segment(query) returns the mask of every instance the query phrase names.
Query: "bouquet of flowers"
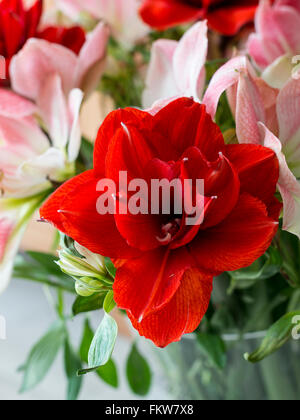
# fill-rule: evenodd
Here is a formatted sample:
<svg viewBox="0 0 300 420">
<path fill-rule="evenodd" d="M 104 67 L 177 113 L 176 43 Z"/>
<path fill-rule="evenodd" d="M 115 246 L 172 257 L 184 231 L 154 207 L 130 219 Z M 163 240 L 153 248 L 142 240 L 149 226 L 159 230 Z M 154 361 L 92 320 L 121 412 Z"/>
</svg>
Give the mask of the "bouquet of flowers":
<svg viewBox="0 0 300 420">
<path fill-rule="evenodd" d="M 0 50 L 2 74 L 0 92 L 0 291 L 4 293 L 11 277 L 44 283 L 57 295 L 56 309 L 58 320 L 33 348 L 23 368 L 23 392 L 37 386 L 49 370 L 60 348 L 64 349 L 69 400 L 78 398 L 84 375 L 94 371 L 111 386 L 118 386 L 118 375 L 112 354 L 119 329 L 114 314 L 118 311 L 128 318 L 138 335 L 150 340 L 164 352 L 188 336 L 196 338 L 197 345 L 221 371 L 226 365 L 226 347 L 223 334 L 234 333 L 241 335 L 264 330 L 264 338 L 257 349 L 241 356 L 248 367 L 267 358 L 290 340 L 298 340 L 300 330 L 300 6 L 300 0 L 246 0 L 242 2 L 213 0 L 57 0 L 49 8 L 40 0 L 1 0 Z M 41 222 L 50 223 L 57 234 L 52 253 L 18 252 L 25 229 L 38 209 Z M 101 97 L 109 97 L 113 105 L 104 121 L 96 121 L 99 128 L 96 138 L 86 139 L 82 133 L 81 105 L 96 93 Z M 129 386 L 139 395 L 146 395 L 151 385 L 151 369 L 134 342 L 126 365 Z M 69 331 L 72 317 L 102 310 L 103 318 L 96 332 L 92 330 L 88 318 L 84 318 L 82 342 L 78 351 L 71 342 Z M 73 308 L 64 305 L 64 293 L 74 295 Z M 300 375 L 296 375 L 298 390 L 300 396 Z"/>
</svg>

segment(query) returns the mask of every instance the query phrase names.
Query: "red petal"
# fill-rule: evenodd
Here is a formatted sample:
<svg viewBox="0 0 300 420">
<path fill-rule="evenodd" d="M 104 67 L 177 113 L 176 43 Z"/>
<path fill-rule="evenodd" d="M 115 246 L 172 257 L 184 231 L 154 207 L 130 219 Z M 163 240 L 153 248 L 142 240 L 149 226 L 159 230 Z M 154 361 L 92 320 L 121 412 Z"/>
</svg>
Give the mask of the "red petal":
<svg viewBox="0 0 300 420">
<path fill-rule="evenodd" d="M 151 124 L 151 117 L 148 113 L 132 108 L 128 108 L 123 110 L 122 109 L 111 112 L 106 118 L 102 124 L 99 130 L 95 144 L 94 155 L 94 166 L 97 177 L 103 177 L 105 174 L 105 162 L 109 144 L 114 136 L 117 130 L 121 127 L 121 123 L 126 124 L 132 123 L 137 128 L 141 126 L 144 121 L 149 125 Z"/>
<path fill-rule="evenodd" d="M 181 279 L 185 271 L 194 264 L 185 248 L 175 251 L 170 252 L 167 248 L 163 247 L 144 254 L 138 259 L 129 260 L 117 270 L 116 278 L 114 284 L 114 298 L 119 308 L 127 310 L 135 319 L 140 320 L 167 304 L 174 295 L 180 284 Z"/>
<path fill-rule="evenodd" d="M 209 25 L 211 28 L 221 33 L 221 34 L 230 36 L 234 35 L 246 24 L 254 20 L 255 14 L 257 7 L 258 1 L 256 5 L 238 6 L 228 6 L 223 8 L 217 9 L 208 13 L 207 17 Z"/>
<path fill-rule="evenodd" d="M 250 265 L 266 251 L 270 245 L 272 240 L 278 229 L 278 223 L 268 217 L 267 211 L 265 205 L 257 199 L 245 193 L 241 197 L 236 207 L 226 220 L 219 225 L 201 232 L 193 242 L 189 244 L 189 250 L 196 259 L 200 268 L 212 272 L 220 272 L 236 270 Z"/>
<path fill-rule="evenodd" d="M 62 208 L 62 204 L 66 197 L 78 187 L 78 186 L 83 185 L 95 179 L 93 170 L 83 172 L 83 173 L 73 178 L 66 182 L 52 194 L 44 204 L 40 210 L 40 217 L 45 220 L 51 223 L 59 230 L 65 233 L 63 224 L 62 219 L 62 215 L 57 211 Z"/>
<path fill-rule="evenodd" d="M 186 272 L 181 281 L 181 285 L 168 304 L 161 309 L 146 317 L 141 323 L 129 313 L 128 314 L 134 327 L 138 330 L 139 334 L 151 340 L 159 347 L 164 347 L 173 342 L 180 340 L 183 334 L 190 333 L 197 328 L 206 312 L 208 307 L 212 290 L 212 277 L 204 274 L 196 270 L 190 270 Z"/>
<path fill-rule="evenodd" d="M 53 26 L 49 26 L 51 27 L 46 27 L 43 31 L 38 34 L 38 37 L 45 40 L 62 45 L 71 50 L 76 54 L 79 54 L 80 51 L 85 42 L 86 38 L 85 33 L 81 27 L 77 26 L 71 27 L 69 28 Z"/>
<path fill-rule="evenodd" d="M 223 151 L 224 147 L 224 139 L 219 127 L 212 121 L 211 116 L 207 114 L 205 106 L 197 103 L 192 99 L 186 98 L 181 98 L 172 102 L 165 107 L 154 116 L 154 124 L 153 131 L 161 134 L 165 140 L 165 142 L 160 138 L 153 136 L 152 140 L 160 153 L 159 157 L 163 160 L 168 161 L 172 160 L 177 161 L 181 157 L 185 150 L 192 146 L 198 147 L 208 160 L 215 161 L 218 157 L 218 153 Z"/>
<path fill-rule="evenodd" d="M 53 223 L 60 230 L 93 252 L 114 258 L 129 258 L 138 256 L 139 252 L 129 247 L 116 228 L 113 215 L 109 214 L 105 215 L 100 215 L 97 211 L 96 204 L 100 194 L 96 190 L 98 181 L 94 176 L 94 171 L 88 171 L 74 178 L 66 183 L 55 192 L 48 200 L 42 208 L 40 212 L 42 218 Z"/>
<path fill-rule="evenodd" d="M 2 11 L 2 28 L 4 36 L 6 48 L 6 56 L 11 57 L 17 52 L 22 45 L 23 37 L 24 37 L 25 23 L 21 19 L 21 18 L 12 12 L 8 11 Z"/>
<path fill-rule="evenodd" d="M 33 5 L 27 12 L 26 10 L 26 20 L 27 38 L 30 38 L 35 36 L 37 31 L 37 29 L 41 19 L 43 4 L 42 0 L 37 0 Z"/>
<path fill-rule="evenodd" d="M 186 4 L 179 0 L 145 0 L 141 7 L 140 12 L 142 18 L 146 23 L 155 28 L 159 30 L 163 30 L 176 25 L 198 19 L 198 18 L 202 17 L 203 13 L 201 7 L 194 7 L 190 5 Z"/>
<path fill-rule="evenodd" d="M 248 193 L 264 202 L 269 207 L 274 205 L 274 197 L 279 176 L 279 163 L 275 153 L 270 149 L 262 146 L 249 144 L 244 144 L 242 145 L 227 145 L 225 153 L 226 155 L 237 171 L 241 182 L 241 193 L 245 192 Z"/>
</svg>

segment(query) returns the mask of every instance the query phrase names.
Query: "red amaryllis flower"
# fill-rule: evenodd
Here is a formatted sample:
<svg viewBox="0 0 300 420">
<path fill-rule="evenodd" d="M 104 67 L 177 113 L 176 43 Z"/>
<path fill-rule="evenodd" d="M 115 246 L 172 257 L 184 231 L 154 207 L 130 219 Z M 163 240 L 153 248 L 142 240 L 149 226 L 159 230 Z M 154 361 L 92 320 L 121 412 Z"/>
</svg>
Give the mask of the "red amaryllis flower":
<svg viewBox="0 0 300 420">
<path fill-rule="evenodd" d="M 61 44 L 71 49 L 77 54 L 85 41 L 85 33 L 80 27 L 70 28 L 51 27 L 39 32 L 38 28 L 41 19 L 43 3 L 42 0 L 37 0 L 29 9 L 25 8 L 23 0 L 2 0 L 0 3 L 0 55 L 5 58 L 6 70 L 7 77 L 9 74 L 9 66 L 12 58 L 24 45 L 28 39 L 34 37 L 46 39 L 52 42 Z M 2 84 L 6 84 L 7 82 L 2 81 Z"/>
<path fill-rule="evenodd" d="M 210 27 L 224 35 L 233 35 L 237 33 L 241 27 L 250 22 L 254 19 L 256 9 L 260 0 L 144 0 L 141 7 L 140 12 L 143 19 L 146 23 L 155 28 L 161 30 L 180 24 L 203 18 L 207 18 Z"/>
<path fill-rule="evenodd" d="M 209 305 L 213 277 L 224 271 L 234 270 L 248 266 L 265 252 L 277 230 L 279 213 L 281 206 L 274 196 L 279 175 L 279 164 L 274 152 L 267 148 L 256 145 L 225 145 L 221 131 L 208 114 L 205 107 L 186 97 L 174 101 L 159 111 L 156 115 L 130 108 L 113 112 L 108 116 L 101 127 L 96 141 L 94 155 L 94 169 L 86 172 L 67 182 L 54 193 L 41 209 L 41 218 L 51 222 L 60 230 L 93 252 L 114 258 L 118 267 L 114 285 L 114 297 L 118 307 L 126 310 L 135 328 L 143 335 L 162 347 L 180 339 L 183 334 L 192 332 L 197 328 Z M 100 195 L 98 181 L 105 178 L 119 183 L 119 174 L 126 170 L 130 179 L 143 179 L 149 186 L 150 180 L 203 179 L 205 188 L 205 209 L 203 222 L 192 226 L 187 225 L 187 214 L 175 212 L 172 204 L 168 214 L 134 214 L 121 211 L 123 200 L 121 192 L 117 198 L 120 206 L 116 214 L 99 215 L 95 207 Z"/>
</svg>

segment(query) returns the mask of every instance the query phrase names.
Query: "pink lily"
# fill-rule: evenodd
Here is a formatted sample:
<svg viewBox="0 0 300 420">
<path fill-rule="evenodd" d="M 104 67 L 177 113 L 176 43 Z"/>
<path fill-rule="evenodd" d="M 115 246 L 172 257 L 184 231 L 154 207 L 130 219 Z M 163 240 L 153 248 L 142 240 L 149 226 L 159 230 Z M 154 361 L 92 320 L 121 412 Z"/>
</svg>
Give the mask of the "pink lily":
<svg viewBox="0 0 300 420">
<path fill-rule="evenodd" d="M 82 17 L 84 13 L 89 14 L 93 19 L 106 21 L 110 26 L 113 36 L 122 44 L 127 47 L 131 47 L 139 40 L 148 34 L 150 30 L 148 26 L 144 24 L 138 13 L 138 9 L 140 4 L 139 0 L 56 0 L 57 7 L 73 20 L 84 24 L 85 17 Z"/>
<path fill-rule="evenodd" d="M 185 34 L 179 42 L 168 40 L 159 40 L 154 43 L 152 49 L 151 59 L 146 81 L 146 88 L 143 95 L 143 104 L 145 108 L 150 108 L 155 102 L 164 100 L 179 96 L 193 96 L 195 100 L 201 100 L 205 82 L 205 65 L 207 54 L 208 45 L 207 32 L 207 23 L 204 21 L 196 24 L 190 29 Z"/>
<path fill-rule="evenodd" d="M 255 23 L 256 27 L 256 33 L 250 36 L 248 47 L 249 53 L 257 65 L 263 72 L 262 77 L 270 86 L 277 88 L 281 88 L 289 79 L 294 70 L 294 65 L 300 62 L 292 59 L 300 53 L 300 34 L 299 30 L 300 22 L 300 4 L 298 0 L 277 0 L 272 6 L 270 0 L 262 0 L 257 11 Z"/>
<path fill-rule="evenodd" d="M 280 166 L 280 176 L 278 187 L 284 201 L 284 213 L 283 228 L 300 237 L 300 184 L 298 180 L 300 176 L 300 80 L 291 78 L 280 91 L 271 88 L 261 79 L 257 78 L 253 68 L 245 57 L 239 57 L 230 61 L 215 74 L 205 94 L 204 101 L 208 110 L 214 118 L 220 96 L 226 90 L 236 122 L 237 136 L 240 143 L 250 143 L 261 144 L 274 150 L 278 157 Z"/>
<path fill-rule="evenodd" d="M 10 67 L 12 86 L 13 90 L 19 94 L 36 101 L 49 75 L 56 73 L 60 76 L 64 94 L 67 97 L 72 89 L 79 88 L 88 94 L 95 88 L 104 69 L 106 53 L 106 49 L 109 35 L 109 28 L 103 23 L 99 23 L 92 33 L 90 33 L 78 56 L 66 47 L 43 40 L 33 38 L 28 40 L 22 49 L 12 60 Z"/>
</svg>

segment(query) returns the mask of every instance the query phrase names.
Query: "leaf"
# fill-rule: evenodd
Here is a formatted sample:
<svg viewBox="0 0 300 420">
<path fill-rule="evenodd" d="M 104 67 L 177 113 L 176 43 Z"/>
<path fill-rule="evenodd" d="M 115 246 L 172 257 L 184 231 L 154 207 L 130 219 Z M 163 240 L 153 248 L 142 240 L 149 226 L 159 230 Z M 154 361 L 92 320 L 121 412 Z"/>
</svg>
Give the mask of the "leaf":
<svg viewBox="0 0 300 420">
<path fill-rule="evenodd" d="M 45 284 L 49 286 L 61 289 L 73 293 L 75 293 L 74 281 L 69 276 L 65 275 L 55 263 L 55 256 L 49 254 L 35 253 L 34 252 L 19 254 L 16 259 L 14 270 L 14 278 L 27 280 Z"/>
<path fill-rule="evenodd" d="M 266 336 L 263 341 L 261 345 L 256 351 L 251 354 L 245 354 L 245 359 L 252 363 L 256 363 L 262 360 L 268 356 L 275 352 L 285 344 L 288 340 L 292 338 L 292 332 L 295 327 L 293 321 L 296 316 L 300 316 L 300 311 L 295 311 L 297 312 L 292 312 L 285 315 L 274 324 L 268 331 Z"/>
<path fill-rule="evenodd" d="M 292 287 L 300 287 L 300 243 L 298 237 L 286 231 L 281 230 L 280 233 L 280 252 L 282 256 L 283 260 L 283 270 L 286 275 L 286 279 Z"/>
<path fill-rule="evenodd" d="M 26 363 L 25 368 L 23 381 L 20 392 L 24 392 L 32 389 L 43 380 L 55 360 L 59 350 L 63 346 L 66 335 L 64 324 L 61 322 L 57 322 L 50 330 L 32 349 Z"/>
<path fill-rule="evenodd" d="M 104 298 L 103 308 L 106 313 L 109 313 L 115 308 L 116 304 L 114 300 L 114 293 L 113 291 L 109 291 L 106 295 L 105 300 Z"/>
<path fill-rule="evenodd" d="M 108 272 L 111 276 L 114 279 L 116 275 L 116 269 L 110 258 L 106 257 L 105 258 L 105 266 Z"/>
<path fill-rule="evenodd" d="M 84 297 L 78 296 L 75 301 L 72 308 L 73 315 L 75 316 L 81 313 L 84 313 L 93 311 L 97 310 L 102 309 L 105 296 L 104 294 L 95 294 L 89 297 Z"/>
<path fill-rule="evenodd" d="M 94 337 L 89 351 L 88 360 L 88 364 L 89 368 L 80 371 L 79 374 L 83 374 L 97 370 L 101 366 L 105 365 L 111 357 L 115 344 L 117 336 L 118 330 L 117 323 L 112 317 L 105 313 L 104 317 Z"/>
<path fill-rule="evenodd" d="M 88 363 L 88 355 L 90 347 L 94 337 L 94 333 L 90 325 L 90 323 L 88 319 L 85 320 L 85 321 L 83 334 L 80 347 L 80 354 L 81 360 L 85 362 L 86 363 Z"/>
<path fill-rule="evenodd" d="M 67 396 L 67 400 L 77 400 L 82 384 L 83 377 L 77 377 L 77 371 L 82 368 L 81 362 L 78 356 L 74 351 L 70 344 L 69 340 L 66 338 L 65 343 L 64 359 L 65 367 L 65 371 L 68 379 Z"/>
<path fill-rule="evenodd" d="M 258 281 L 268 279 L 274 276 L 279 273 L 282 266 L 282 259 L 277 249 L 273 248 L 269 248 L 268 252 L 263 256 L 256 261 L 250 266 L 233 272 L 229 273 L 232 281 L 231 282 L 230 292 L 232 293 L 235 289 L 243 290 L 251 287 Z"/>
<path fill-rule="evenodd" d="M 150 368 L 147 362 L 144 358 L 139 352 L 135 343 L 132 347 L 129 357 L 128 357 L 126 370 L 127 374 L 127 378 L 130 386 L 134 393 L 138 395 L 145 396 L 149 391 L 151 386 L 152 376 Z"/>
<path fill-rule="evenodd" d="M 85 166 L 86 169 L 92 169 L 93 167 L 93 160 L 94 146 L 90 141 L 85 138 L 82 138 L 81 146 L 79 156 L 79 158 Z"/>
<path fill-rule="evenodd" d="M 197 333 L 197 340 L 200 347 L 203 352 L 208 356 L 215 366 L 221 369 L 225 368 L 227 358 L 226 357 L 226 347 L 224 342 L 220 336 L 215 334 L 203 333 Z"/>
<path fill-rule="evenodd" d="M 117 369 L 115 364 L 111 358 L 105 365 L 96 370 L 97 375 L 105 382 L 111 386 L 115 388 L 118 388 L 118 378 Z"/>
</svg>

